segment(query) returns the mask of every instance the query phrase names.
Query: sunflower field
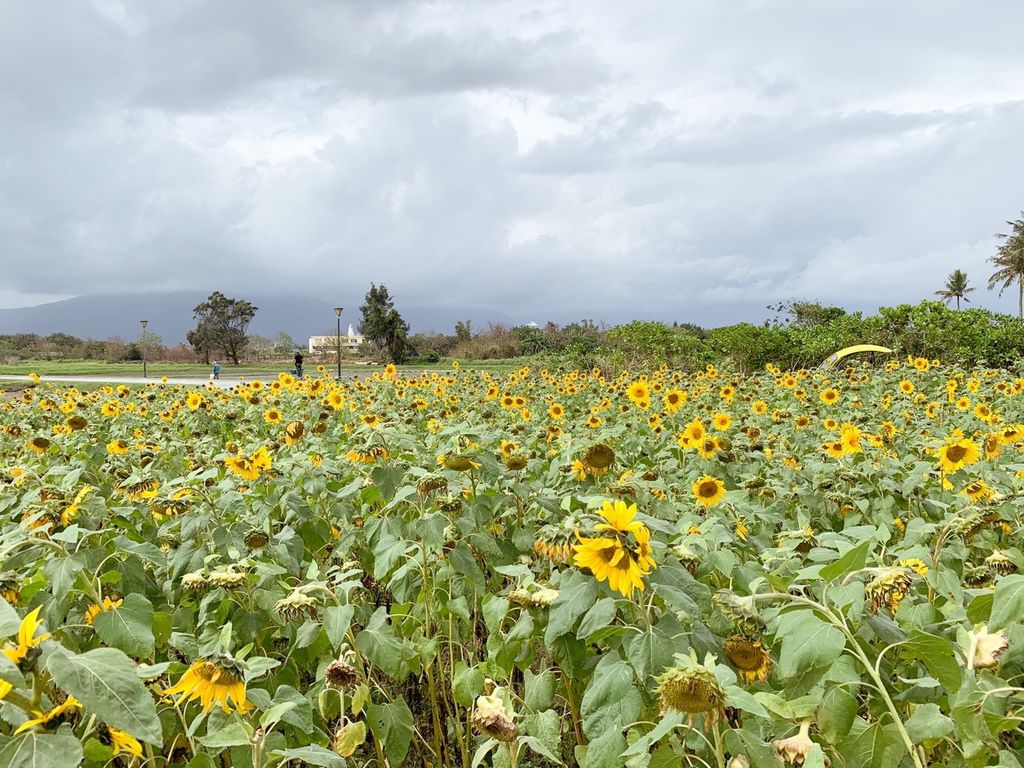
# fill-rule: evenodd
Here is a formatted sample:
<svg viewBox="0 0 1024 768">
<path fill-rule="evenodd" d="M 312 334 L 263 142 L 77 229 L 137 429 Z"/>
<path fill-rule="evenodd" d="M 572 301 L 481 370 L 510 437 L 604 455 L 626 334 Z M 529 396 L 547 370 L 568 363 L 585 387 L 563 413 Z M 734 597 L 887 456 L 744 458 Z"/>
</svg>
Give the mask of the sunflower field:
<svg viewBox="0 0 1024 768">
<path fill-rule="evenodd" d="M 278 768 L 363 766 L 536 767 L 983 766 L 1024 765 L 1024 503 L 1024 380 L 1005 370 L 963 369 L 920 358 L 871 367 L 789 372 L 773 367 L 745 378 L 711 367 L 691 375 L 663 368 L 622 373 L 525 369 L 506 374 L 454 370 L 404 374 L 392 369 L 337 383 L 329 375 L 244 382 L 230 390 L 165 384 L 84 392 L 43 383 L 0 405 L 0 767 Z"/>
</svg>

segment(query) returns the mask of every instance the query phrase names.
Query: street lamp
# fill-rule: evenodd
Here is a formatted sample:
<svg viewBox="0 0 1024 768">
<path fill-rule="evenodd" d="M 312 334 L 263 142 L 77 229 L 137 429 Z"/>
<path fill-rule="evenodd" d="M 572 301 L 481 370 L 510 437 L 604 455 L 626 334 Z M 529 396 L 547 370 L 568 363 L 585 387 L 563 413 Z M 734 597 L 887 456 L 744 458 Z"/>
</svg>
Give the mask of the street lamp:
<svg viewBox="0 0 1024 768">
<path fill-rule="evenodd" d="M 147 377 L 147 366 L 145 352 L 145 344 L 146 328 L 148 324 L 148 320 L 140 320 L 142 330 L 141 339 L 141 352 L 143 367 L 143 374 L 144 378 Z"/>
<path fill-rule="evenodd" d="M 337 334 L 336 338 L 337 348 L 337 378 L 340 382 L 341 374 L 341 345 L 340 322 L 340 318 L 343 311 L 343 307 L 335 307 L 334 310 L 336 314 L 337 322 Z"/>
</svg>

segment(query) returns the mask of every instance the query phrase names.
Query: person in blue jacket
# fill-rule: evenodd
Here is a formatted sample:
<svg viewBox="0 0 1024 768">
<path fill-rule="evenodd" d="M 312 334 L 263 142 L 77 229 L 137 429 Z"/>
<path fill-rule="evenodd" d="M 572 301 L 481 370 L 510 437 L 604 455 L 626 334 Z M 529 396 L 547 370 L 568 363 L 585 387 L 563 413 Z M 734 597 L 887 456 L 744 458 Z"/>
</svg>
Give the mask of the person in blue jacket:
<svg viewBox="0 0 1024 768">
<path fill-rule="evenodd" d="M 215 379 L 220 379 L 221 366 L 218 361 L 214 361 L 213 365 L 212 378 Z"/>
</svg>

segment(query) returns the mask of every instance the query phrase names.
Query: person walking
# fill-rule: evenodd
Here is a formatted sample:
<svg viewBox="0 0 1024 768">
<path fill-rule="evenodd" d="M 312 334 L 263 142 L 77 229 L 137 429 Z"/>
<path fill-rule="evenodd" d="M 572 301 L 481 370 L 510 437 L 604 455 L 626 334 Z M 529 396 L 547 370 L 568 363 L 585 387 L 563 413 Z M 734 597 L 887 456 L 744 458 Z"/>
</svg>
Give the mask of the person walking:
<svg viewBox="0 0 1024 768">
<path fill-rule="evenodd" d="M 303 378 L 303 356 L 301 352 L 296 352 L 294 359 L 295 367 L 295 373 L 298 378 Z"/>
<path fill-rule="evenodd" d="M 221 369 L 221 365 L 218 361 L 214 361 L 213 366 L 211 377 L 216 380 L 220 378 Z"/>
</svg>

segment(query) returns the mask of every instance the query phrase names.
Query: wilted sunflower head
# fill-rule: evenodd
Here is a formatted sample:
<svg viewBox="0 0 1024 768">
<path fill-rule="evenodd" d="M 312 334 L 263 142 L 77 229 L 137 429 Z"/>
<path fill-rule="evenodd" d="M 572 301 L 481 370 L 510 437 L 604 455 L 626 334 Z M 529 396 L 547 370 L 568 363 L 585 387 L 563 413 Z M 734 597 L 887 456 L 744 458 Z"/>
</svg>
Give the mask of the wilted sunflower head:
<svg viewBox="0 0 1024 768">
<path fill-rule="evenodd" d="M 715 656 L 707 654 L 703 665 L 698 660 L 692 648 L 689 655 L 675 654 L 676 665 L 665 670 L 657 679 L 658 684 L 656 690 L 660 697 L 661 711 L 675 710 L 689 715 L 691 728 L 696 715 L 702 714 L 706 715 L 705 727 L 710 727 L 723 713 L 726 696 L 725 692 L 715 674 Z"/>
<path fill-rule="evenodd" d="M 475 468 L 479 468 L 480 464 L 465 456 L 459 455 L 446 456 L 443 462 L 443 466 L 448 470 L 461 472 L 468 471 Z"/>
<path fill-rule="evenodd" d="M 759 613 L 753 596 L 742 597 L 737 595 L 730 590 L 720 590 L 712 596 L 712 605 L 733 622 L 739 632 L 745 636 L 758 637 L 764 630 L 766 625 Z"/>
<path fill-rule="evenodd" d="M 496 687 L 491 694 L 478 696 L 475 702 L 471 717 L 473 724 L 482 734 L 501 742 L 511 742 L 517 737 L 519 730 L 514 721 L 514 714 L 507 705 L 504 699 L 504 690 L 500 687 Z"/>
<path fill-rule="evenodd" d="M 448 483 L 447 479 L 441 476 L 433 475 L 428 475 L 421 480 L 417 487 L 419 495 L 426 495 L 432 492 L 447 489 Z"/>
<path fill-rule="evenodd" d="M 985 558 L 984 564 L 990 569 L 995 572 L 1003 575 L 1013 573 L 1018 570 L 1018 565 L 1004 554 L 998 550 L 994 550 L 989 556 Z"/>
<path fill-rule="evenodd" d="M 276 602 L 275 608 L 281 616 L 284 621 L 288 622 L 298 618 L 306 618 L 314 620 L 318 617 L 319 602 L 306 591 L 300 587 L 295 589 L 289 595 Z"/>
<path fill-rule="evenodd" d="M 44 437 L 40 436 L 32 437 L 28 442 L 28 447 L 35 452 L 42 453 L 46 451 L 51 446 L 51 441 Z"/>
<path fill-rule="evenodd" d="M 766 681 L 771 660 L 760 640 L 752 640 L 742 635 L 732 635 L 725 641 L 724 650 L 726 657 L 748 683 L 752 683 L 757 680 Z"/>
<path fill-rule="evenodd" d="M 614 463 L 616 457 L 613 449 L 602 443 L 598 443 L 588 448 L 584 456 L 584 463 L 591 469 L 593 474 L 601 474 L 608 471 Z"/>
<path fill-rule="evenodd" d="M 230 569 L 225 570 L 218 570 L 210 572 L 207 577 L 210 584 L 228 590 L 240 589 L 246 584 L 247 578 L 244 573 L 240 573 Z"/>
<path fill-rule="evenodd" d="M 527 464 L 527 458 L 522 454 L 511 454 L 506 458 L 504 463 L 506 468 L 511 471 L 519 471 L 525 468 Z"/>
<path fill-rule="evenodd" d="M 340 690 L 348 690 L 356 687 L 359 683 L 361 679 L 360 673 L 355 667 L 343 660 L 335 660 L 330 663 L 325 670 L 324 677 L 325 682 L 328 687 Z"/>
<path fill-rule="evenodd" d="M 871 600 L 871 608 L 876 614 L 880 608 L 886 607 L 895 615 L 901 601 L 909 593 L 915 571 L 907 567 L 891 567 L 878 570 L 877 575 L 866 585 L 866 590 Z"/>
<path fill-rule="evenodd" d="M 954 519 L 951 525 L 952 529 L 966 541 L 970 540 L 985 527 L 999 521 L 999 513 L 994 510 L 982 510 L 974 509 L 966 511 Z"/>
<path fill-rule="evenodd" d="M 206 592 L 211 586 L 209 575 L 205 569 L 199 570 L 184 574 L 181 579 L 181 584 L 182 588 L 188 591 L 197 593 Z"/>
</svg>

